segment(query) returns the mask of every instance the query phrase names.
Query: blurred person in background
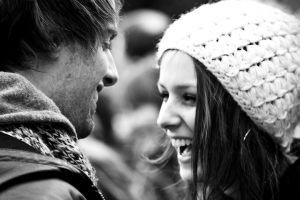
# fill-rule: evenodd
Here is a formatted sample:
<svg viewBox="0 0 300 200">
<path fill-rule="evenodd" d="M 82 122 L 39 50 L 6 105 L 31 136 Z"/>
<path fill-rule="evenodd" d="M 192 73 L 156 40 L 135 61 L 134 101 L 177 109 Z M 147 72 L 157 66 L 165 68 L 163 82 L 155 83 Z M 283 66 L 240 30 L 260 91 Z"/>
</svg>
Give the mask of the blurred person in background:
<svg viewBox="0 0 300 200">
<path fill-rule="evenodd" d="M 26 1 L 20 0 L 0 0 L 0 7 L 0 139 L 0 199 L 10 200 L 21 199 L 26 200 L 55 199 L 59 200 L 68 199 L 105 199 L 97 186 L 97 179 L 93 168 L 88 160 L 78 148 L 77 140 L 88 136 L 94 127 L 93 117 L 95 113 L 98 94 L 102 89 L 116 83 L 118 76 L 112 55 L 110 51 L 111 41 L 117 33 L 117 27 L 119 11 L 121 4 L 116 0 L 104 0 L 88 1 L 66 0 L 62 1 L 56 0 L 41 1 L 37 0 Z"/>
<path fill-rule="evenodd" d="M 168 137 L 173 148 L 169 147 L 170 155 L 176 150 L 181 178 L 188 184 L 187 199 L 221 200 L 225 199 L 240 200 L 256 200 L 299 199 L 300 161 L 292 152 L 295 127 L 299 124 L 300 114 L 300 21 L 292 15 L 286 13 L 277 8 L 255 1 L 226 0 L 216 3 L 206 4 L 183 15 L 168 28 L 159 44 L 158 53 L 158 61 L 160 73 L 157 85 L 163 100 L 157 122 Z M 160 160 L 168 159 L 167 150 Z"/>
<path fill-rule="evenodd" d="M 220 0 L 187 0 L 183 1 L 165 0 L 138 0 L 140 1 L 134 0 L 126 0 L 126 1 L 123 8 L 121 9 L 125 12 L 129 12 L 133 10 L 140 9 L 153 9 L 158 10 L 167 14 L 170 18 L 175 19 L 177 19 L 181 14 L 186 12 L 205 3 L 212 2 L 216 2 Z M 259 1 L 271 3 L 273 2 L 278 4 L 279 3 L 283 5 L 288 7 L 293 12 L 297 11 L 300 7 L 300 1 L 298 0 L 257 0 Z"/>
<path fill-rule="evenodd" d="M 113 126 L 115 129 L 117 136 L 123 140 L 124 148 L 129 162 L 133 168 L 146 177 L 149 185 L 154 189 L 153 192 L 156 196 L 156 199 L 181 199 L 181 192 L 177 189 L 179 176 L 175 169 L 176 167 L 176 155 L 165 165 L 156 166 L 148 162 L 148 158 L 156 158 L 164 148 L 161 141 L 165 139 L 163 134 L 156 124 L 156 120 L 161 102 L 158 91 L 155 87 L 158 79 L 158 72 L 155 68 L 156 64 L 156 46 L 163 33 L 171 21 L 166 15 L 160 12 L 152 10 L 141 9 L 126 13 L 120 26 L 123 31 L 125 55 L 126 59 L 125 63 L 126 67 L 120 72 L 123 76 L 120 80 L 123 89 L 118 89 L 124 93 L 119 95 L 122 100 L 120 112 L 114 118 Z M 148 190 L 146 186 L 145 191 Z"/>
<path fill-rule="evenodd" d="M 120 77 L 119 82 L 120 83 L 111 88 L 113 90 L 106 93 L 111 99 L 113 107 L 115 113 L 122 113 L 130 104 L 126 103 L 125 98 L 126 94 L 129 90 L 128 85 L 132 80 L 141 75 L 145 71 L 150 70 L 154 71 L 153 66 L 156 66 L 155 57 L 156 45 L 170 21 L 170 19 L 164 13 L 153 10 L 142 9 L 140 10 L 134 10 L 123 15 L 120 24 L 120 32 L 112 44 L 112 53 L 115 58 L 116 64 Z M 144 95 L 148 95 L 146 91 Z M 106 95 L 105 90 L 103 95 Z"/>
</svg>

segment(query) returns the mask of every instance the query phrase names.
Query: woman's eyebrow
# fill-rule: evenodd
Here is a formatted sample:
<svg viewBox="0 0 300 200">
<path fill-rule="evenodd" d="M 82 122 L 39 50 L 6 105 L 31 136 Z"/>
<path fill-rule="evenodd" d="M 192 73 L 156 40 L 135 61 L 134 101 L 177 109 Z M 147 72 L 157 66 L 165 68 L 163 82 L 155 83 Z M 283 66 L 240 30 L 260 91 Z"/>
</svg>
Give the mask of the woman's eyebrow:
<svg viewBox="0 0 300 200">
<path fill-rule="evenodd" d="M 159 86 L 161 88 L 165 88 L 163 84 L 159 82 L 158 81 L 156 85 L 159 89 Z"/>
<path fill-rule="evenodd" d="M 194 83 L 185 83 L 181 84 L 178 84 L 171 86 L 177 90 L 181 90 L 191 88 L 195 88 L 198 86 Z M 159 81 L 157 84 L 157 87 L 164 88 L 166 87 L 161 83 Z"/>
<path fill-rule="evenodd" d="M 183 89 L 192 88 L 196 87 L 196 84 L 191 83 L 188 83 L 184 84 L 180 84 L 173 86 L 178 89 Z"/>
</svg>

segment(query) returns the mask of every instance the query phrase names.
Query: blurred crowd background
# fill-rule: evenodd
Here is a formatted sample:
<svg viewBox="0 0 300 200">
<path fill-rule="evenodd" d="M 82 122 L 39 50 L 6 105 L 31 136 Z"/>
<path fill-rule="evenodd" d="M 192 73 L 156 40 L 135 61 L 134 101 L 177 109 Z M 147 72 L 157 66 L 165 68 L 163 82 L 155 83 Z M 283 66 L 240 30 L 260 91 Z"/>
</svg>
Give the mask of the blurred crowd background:
<svg viewBox="0 0 300 200">
<path fill-rule="evenodd" d="M 96 125 L 92 135 L 80 142 L 80 146 L 89 157 L 97 171 L 100 186 L 108 200 L 177 200 L 182 199 L 183 195 L 182 191 L 183 185 L 177 173 L 177 163 L 175 153 L 167 163 L 153 164 L 150 160 L 154 160 L 163 153 L 166 142 L 163 132 L 156 126 L 156 120 L 161 102 L 156 86 L 158 75 L 155 56 L 156 45 L 168 25 L 181 14 L 209 1 L 197 0 L 123 0 L 124 4 L 120 21 L 120 32 L 112 44 L 112 51 L 120 77 L 117 85 L 106 89 L 100 96 L 98 103 L 97 114 L 95 118 Z M 280 3 L 283 8 L 300 16 L 300 0 L 261 0 L 276 4 Z"/>
</svg>

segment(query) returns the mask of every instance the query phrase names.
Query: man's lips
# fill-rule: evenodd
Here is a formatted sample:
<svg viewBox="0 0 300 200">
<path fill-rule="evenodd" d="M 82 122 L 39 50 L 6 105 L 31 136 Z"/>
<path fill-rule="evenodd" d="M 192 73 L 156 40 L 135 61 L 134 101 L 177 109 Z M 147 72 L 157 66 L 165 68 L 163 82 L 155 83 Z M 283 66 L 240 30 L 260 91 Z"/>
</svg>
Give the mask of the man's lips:
<svg viewBox="0 0 300 200">
<path fill-rule="evenodd" d="M 97 107 L 98 95 L 96 95 L 95 98 L 93 98 L 90 111 L 90 114 L 94 115 L 96 113 Z"/>
<path fill-rule="evenodd" d="M 104 87 L 104 85 L 103 84 L 99 84 L 97 87 L 97 92 L 100 93 Z"/>
</svg>

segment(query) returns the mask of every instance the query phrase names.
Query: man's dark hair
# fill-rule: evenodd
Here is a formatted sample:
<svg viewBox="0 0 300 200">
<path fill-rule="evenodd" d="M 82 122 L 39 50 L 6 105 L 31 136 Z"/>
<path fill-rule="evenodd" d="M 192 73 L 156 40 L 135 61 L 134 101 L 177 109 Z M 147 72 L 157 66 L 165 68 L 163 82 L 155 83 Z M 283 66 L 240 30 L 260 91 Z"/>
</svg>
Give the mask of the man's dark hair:
<svg viewBox="0 0 300 200">
<path fill-rule="evenodd" d="M 92 52 L 103 37 L 107 28 L 108 23 L 115 23 L 118 17 L 118 13 L 121 6 L 118 0 L 0 0 L 0 71 L 10 71 L 13 69 L 25 69 L 30 67 L 28 63 L 36 58 L 53 59 L 53 54 L 60 45 L 78 44 L 90 52 Z M 115 1 L 116 8 L 113 8 L 112 1 Z"/>
</svg>

